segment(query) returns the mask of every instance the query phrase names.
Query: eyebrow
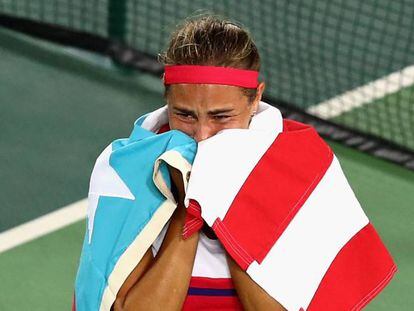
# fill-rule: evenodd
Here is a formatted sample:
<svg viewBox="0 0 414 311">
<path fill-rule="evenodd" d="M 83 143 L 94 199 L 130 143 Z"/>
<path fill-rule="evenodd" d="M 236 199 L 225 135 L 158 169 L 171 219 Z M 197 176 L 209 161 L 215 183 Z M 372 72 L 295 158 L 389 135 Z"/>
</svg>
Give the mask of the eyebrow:
<svg viewBox="0 0 414 311">
<path fill-rule="evenodd" d="M 208 115 L 216 115 L 226 113 L 232 112 L 235 110 L 232 108 L 226 108 L 224 109 L 215 109 L 208 112 Z"/>
<path fill-rule="evenodd" d="M 234 111 L 234 108 L 225 108 L 221 109 L 215 109 L 208 111 L 207 115 L 215 115 L 232 112 Z M 195 112 L 189 109 L 181 107 L 173 107 L 173 109 L 179 112 L 184 113 L 191 115 L 195 115 Z"/>
</svg>

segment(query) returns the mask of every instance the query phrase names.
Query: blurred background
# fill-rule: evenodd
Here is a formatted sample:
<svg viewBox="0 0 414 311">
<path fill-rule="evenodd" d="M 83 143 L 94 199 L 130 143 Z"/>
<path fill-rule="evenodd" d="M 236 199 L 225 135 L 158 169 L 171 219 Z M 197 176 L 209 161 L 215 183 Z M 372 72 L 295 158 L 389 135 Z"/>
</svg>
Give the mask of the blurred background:
<svg viewBox="0 0 414 311">
<path fill-rule="evenodd" d="M 266 82 L 266 101 L 282 110 L 285 117 L 312 124 L 334 149 L 360 202 L 396 261 L 399 271 L 389 285 L 366 309 L 371 310 L 411 310 L 414 298 L 410 291 L 414 277 L 414 117 L 414 0 L 289 0 L 236 1 L 96 0 L 0 0 L 0 280 L 0 310 L 68 310 L 71 306 L 74 282 L 83 238 L 86 229 L 85 214 L 89 179 L 96 157 L 114 139 L 129 136 L 134 121 L 141 115 L 163 105 L 161 76 L 163 69 L 157 62 L 157 55 L 165 48 L 170 33 L 185 17 L 208 13 L 219 14 L 247 28 L 252 34 L 262 58 L 261 76 Z"/>
</svg>

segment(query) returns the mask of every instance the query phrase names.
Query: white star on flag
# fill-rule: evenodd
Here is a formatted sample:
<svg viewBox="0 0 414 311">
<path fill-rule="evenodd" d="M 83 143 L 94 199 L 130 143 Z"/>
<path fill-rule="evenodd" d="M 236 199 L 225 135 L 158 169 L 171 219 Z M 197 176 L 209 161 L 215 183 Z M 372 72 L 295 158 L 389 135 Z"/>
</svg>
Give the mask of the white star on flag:
<svg viewBox="0 0 414 311">
<path fill-rule="evenodd" d="M 131 192 L 127 186 L 119 176 L 115 170 L 110 166 L 109 161 L 112 150 L 112 144 L 109 144 L 104 150 L 97 159 L 91 176 L 88 197 L 88 223 L 89 243 L 91 243 L 92 234 L 93 230 L 94 218 L 99 200 L 100 196 L 114 197 L 135 200 L 135 196 Z"/>
</svg>

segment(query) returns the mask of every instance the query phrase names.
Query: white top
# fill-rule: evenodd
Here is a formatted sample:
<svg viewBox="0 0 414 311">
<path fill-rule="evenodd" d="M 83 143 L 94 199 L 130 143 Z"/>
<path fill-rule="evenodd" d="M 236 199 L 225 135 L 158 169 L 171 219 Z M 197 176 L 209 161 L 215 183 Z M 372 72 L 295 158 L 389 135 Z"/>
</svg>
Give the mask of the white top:
<svg viewBox="0 0 414 311">
<path fill-rule="evenodd" d="M 192 276 L 215 278 L 231 278 L 229 268 L 227 264 L 225 251 L 220 241 L 208 238 L 200 229 L 200 234 L 194 263 L 193 267 Z M 157 253 L 162 243 L 169 225 L 169 220 L 152 245 L 152 250 L 154 257 Z"/>
</svg>

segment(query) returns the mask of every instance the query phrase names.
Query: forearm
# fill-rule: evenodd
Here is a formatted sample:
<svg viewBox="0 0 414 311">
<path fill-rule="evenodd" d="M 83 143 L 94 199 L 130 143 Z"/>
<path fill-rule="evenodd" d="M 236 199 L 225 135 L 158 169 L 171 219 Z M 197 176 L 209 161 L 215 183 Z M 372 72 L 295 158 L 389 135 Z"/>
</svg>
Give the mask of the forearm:
<svg viewBox="0 0 414 311">
<path fill-rule="evenodd" d="M 185 208 L 181 207 L 176 209 L 173 216 L 161 247 L 152 265 L 139 280 L 130 290 L 127 294 L 120 310 L 181 310 L 182 306 L 187 294 L 199 236 L 198 232 L 186 240 L 182 239 L 182 231 L 185 215 Z"/>
<path fill-rule="evenodd" d="M 229 266 L 230 272 L 236 291 L 243 306 L 246 311 L 255 310 L 286 310 L 285 308 L 269 295 L 258 285 L 254 282 L 246 272 L 242 270 L 232 258 L 227 253 L 227 261 Z"/>
</svg>

